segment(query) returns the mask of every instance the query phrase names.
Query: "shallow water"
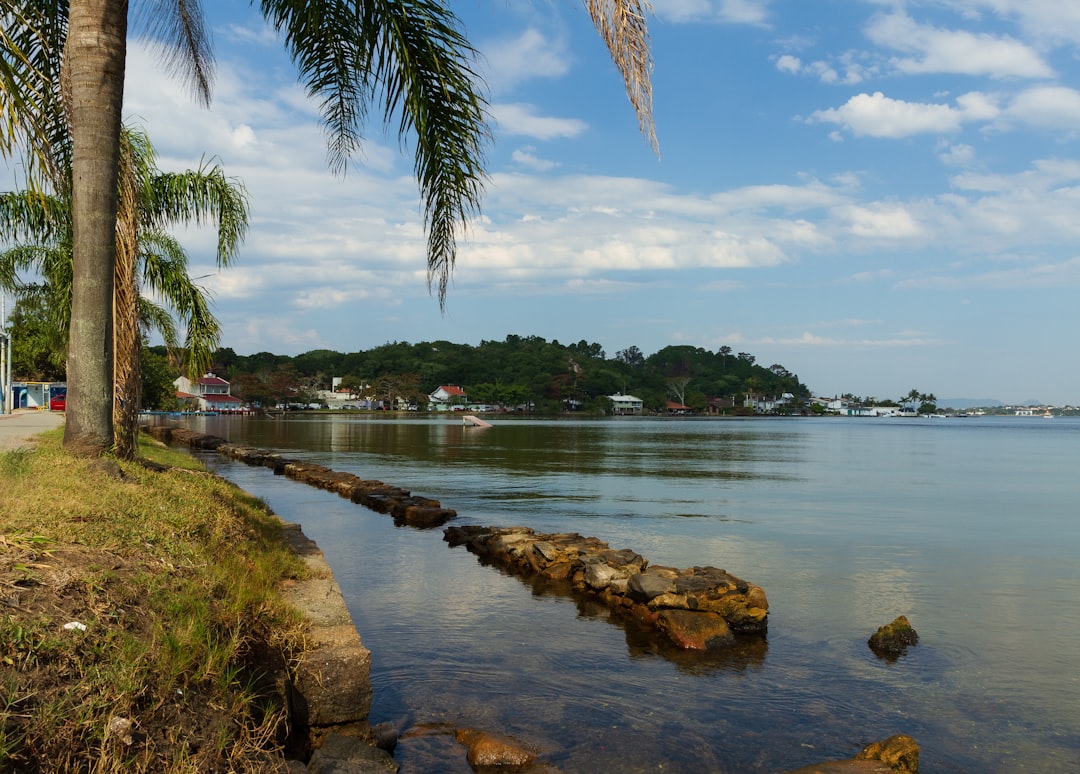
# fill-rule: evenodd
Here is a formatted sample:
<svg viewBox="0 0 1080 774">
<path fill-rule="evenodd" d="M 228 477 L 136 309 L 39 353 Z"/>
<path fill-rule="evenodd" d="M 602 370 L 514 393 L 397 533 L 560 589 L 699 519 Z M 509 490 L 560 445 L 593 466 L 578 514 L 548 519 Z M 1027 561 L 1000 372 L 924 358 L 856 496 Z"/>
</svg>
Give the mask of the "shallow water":
<svg viewBox="0 0 1080 774">
<path fill-rule="evenodd" d="M 405 772 L 470 771 L 446 729 L 467 726 L 506 731 L 538 748 L 563 772 L 776 772 L 828 758 L 849 757 L 869 741 L 904 732 L 920 741 L 923 772 L 1080 771 L 1080 526 L 1076 472 L 1080 463 L 1080 422 L 1061 418 L 702 420 L 689 419 L 503 420 L 490 429 L 464 428 L 451 417 L 397 420 L 366 417 L 204 418 L 187 420 L 192 428 L 408 488 L 457 510 L 459 523 L 530 526 L 540 531 L 577 531 L 638 552 L 657 565 L 716 565 L 764 587 L 771 603 L 768 641 L 720 657 L 692 658 L 660 648 L 595 605 L 560 596 L 482 564 L 432 531 L 395 527 L 390 518 L 260 469 L 211 457 L 212 466 L 304 528 L 325 552 L 373 660 L 373 722 L 392 720 L 406 732 L 395 756 Z M 877 660 L 865 645 L 869 634 L 902 613 L 920 634 L 920 644 L 894 663 Z"/>
</svg>

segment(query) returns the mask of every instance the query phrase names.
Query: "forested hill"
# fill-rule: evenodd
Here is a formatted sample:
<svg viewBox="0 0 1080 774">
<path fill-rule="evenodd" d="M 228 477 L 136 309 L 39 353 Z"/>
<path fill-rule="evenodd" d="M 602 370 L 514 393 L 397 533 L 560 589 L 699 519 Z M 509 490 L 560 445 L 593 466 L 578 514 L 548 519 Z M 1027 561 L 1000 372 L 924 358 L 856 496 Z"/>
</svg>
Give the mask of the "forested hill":
<svg viewBox="0 0 1080 774">
<path fill-rule="evenodd" d="M 631 394 L 643 399 L 647 408 L 660 410 L 671 400 L 701 410 L 710 398 L 740 398 L 747 393 L 772 396 L 790 393 L 802 397 L 810 393 L 795 374 L 778 364 L 759 366 L 751 353 L 736 353 L 726 346 L 715 352 L 692 346 L 670 346 L 646 357 L 636 346 L 619 351 L 610 359 L 599 344 L 583 341 L 567 345 L 534 336 L 509 335 L 503 341 L 484 341 L 477 346 L 440 341 L 417 343 L 393 342 L 365 351 L 345 354 L 328 350 L 316 350 L 291 357 L 263 352 L 243 357 L 227 347 L 215 353 L 213 371 L 233 383 L 233 392 L 248 400 L 273 401 L 285 398 L 280 389 L 307 392 L 330 388 L 332 377 L 344 377 L 346 385 L 369 385 L 374 393 L 387 383 L 396 395 L 421 399 L 441 385 L 456 385 L 465 388 L 471 401 L 512 404 L 531 403 L 551 409 L 568 405 L 584 408 L 601 405 L 599 399 L 615 393 Z"/>
</svg>

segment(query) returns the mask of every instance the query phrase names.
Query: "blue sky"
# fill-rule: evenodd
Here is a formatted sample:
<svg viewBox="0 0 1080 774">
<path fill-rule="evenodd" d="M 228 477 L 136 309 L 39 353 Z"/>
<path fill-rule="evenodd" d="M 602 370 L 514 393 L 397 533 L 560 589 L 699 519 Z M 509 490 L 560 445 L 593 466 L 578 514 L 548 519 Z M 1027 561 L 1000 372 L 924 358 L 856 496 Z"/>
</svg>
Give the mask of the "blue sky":
<svg viewBox="0 0 1080 774">
<path fill-rule="evenodd" d="M 342 180 L 327 171 L 324 133 L 276 36 L 244 2 L 205 2 L 218 64 L 211 109 L 200 108 L 141 41 L 130 50 L 125 114 L 148 130 L 166 168 L 185 168 L 213 155 L 247 186 L 252 197 L 252 230 L 234 268 L 220 271 L 212 264 L 212 235 L 204 230 L 184 234 L 196 274 L 213 293 L 226 344 L 240 353 L 367 349 L 388 341 L 448 340 L 474 344 L 512 334 L 601 343 L 609 355 L 633 345 L 648 354 L 670 344 L 733 348 L 794 371 L 815 392 L 898 397 L 912 388 L 942 396 L 1080 403 L 1080 142 L 1080 3 L 1035 0 L 656 0 L 650 21 L 658 158 L 643 139 L 617 73 L 579 2 L 453 2 L 482 60 L 494 122 L 483 214 L 463 239 L 444 314 L 427 289 L 423 231 L 410 154 L 372 124 L 362 154 Z"/>
</svg>

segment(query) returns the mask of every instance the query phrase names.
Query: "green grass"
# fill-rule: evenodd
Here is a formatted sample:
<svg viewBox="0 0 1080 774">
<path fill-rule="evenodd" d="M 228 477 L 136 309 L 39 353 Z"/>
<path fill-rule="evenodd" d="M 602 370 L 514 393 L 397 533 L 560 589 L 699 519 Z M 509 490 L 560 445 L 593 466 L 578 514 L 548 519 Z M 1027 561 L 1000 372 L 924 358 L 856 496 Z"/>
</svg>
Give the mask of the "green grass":
<svg viewBox="0 0 1080 774">
<path fill-rule="evenodd" d="M 267 771 L 282 743 L 287 717 L 278 677 L 303 644 L 303 622 L 279 597 L 279 583 L 303 574 L 303 566 L 282 542 L 278 523 L 262 502 L 203 470 L 189 455 L 143 440 L 140 456 L 171 468 L 163 473 L 136 463 L 119 463 L 124 476 L 115 479 L 93 462 L 64 453 L 58 431 L 51 431 L 35 447 L 0 454 L 0 704 L 0 771 L 170 772 Z M 63 628 L 72 620 L 84 625 L 85 630 Z"/>
</svg>

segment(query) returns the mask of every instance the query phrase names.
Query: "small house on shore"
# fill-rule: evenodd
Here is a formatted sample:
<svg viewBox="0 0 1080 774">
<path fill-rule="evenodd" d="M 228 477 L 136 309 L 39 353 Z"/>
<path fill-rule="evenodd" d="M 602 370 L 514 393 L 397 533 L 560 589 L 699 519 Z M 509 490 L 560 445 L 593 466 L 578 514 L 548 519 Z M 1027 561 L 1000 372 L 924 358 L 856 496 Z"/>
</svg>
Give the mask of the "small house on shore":
<svg viewBox="0 0 1080 774">
<path fill-rule="evenodd" d="M 643 413 L 643 400 L 631 395 L 624 395 L 617 393 L 608 397 L 612 404 L 612 413 L 618 415 L 639 415 Z"/>
<path fill-rule="evenodd" d="M 184 403 L 199 411 L 211 411 L 223 413 L 235 413 L 243 410 L 244 402 L 239 398 L 231 395 L 231 387 L 229 382 L 209 372 L 194 382 L 183 375 L 172 382 L 177 389 L 176 396 Z"/>
<path fill-rule="evenodd" d="M 464 389 L 455 385 L 441 385 L 436 390 L 429 394 L 429 406 L 431 410 L 440 411 L 450 410 L 455 406 L 459 406 L 464 407 L 467 402 L 467 395 Z"/>
</svg>

